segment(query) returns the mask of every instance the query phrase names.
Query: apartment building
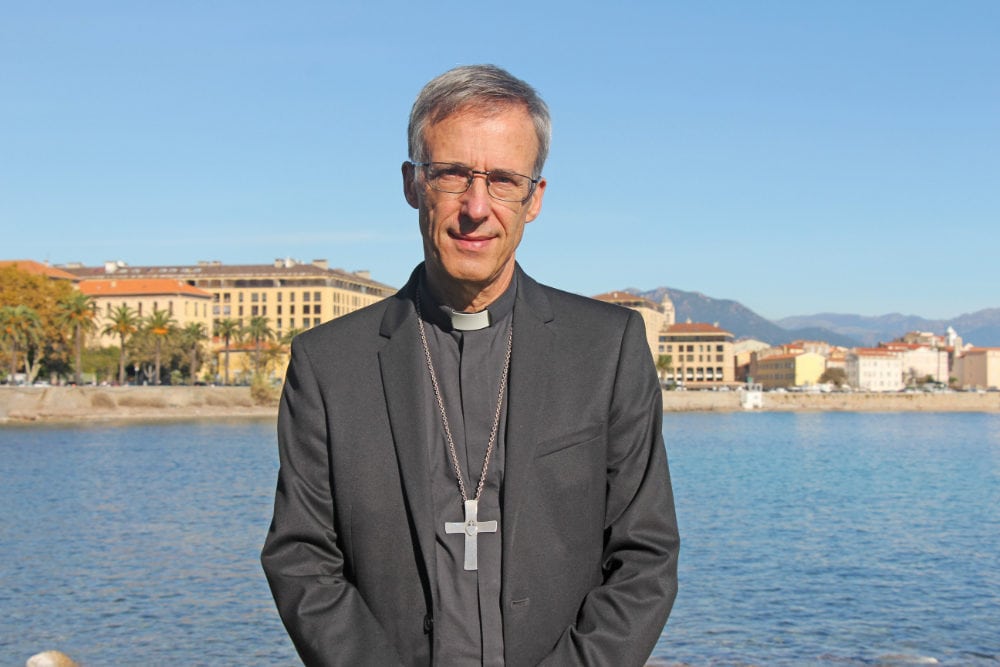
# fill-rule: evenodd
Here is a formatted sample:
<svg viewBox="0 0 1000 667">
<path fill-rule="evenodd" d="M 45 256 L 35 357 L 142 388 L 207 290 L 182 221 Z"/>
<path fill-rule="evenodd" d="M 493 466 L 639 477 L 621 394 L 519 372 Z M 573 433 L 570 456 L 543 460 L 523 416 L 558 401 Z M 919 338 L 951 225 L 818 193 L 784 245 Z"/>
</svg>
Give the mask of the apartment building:
<svg viewBox="0 0 1000 667">
<path fill-rule="evenodd" d="M 931 347 L 924 344 L 899 342 L 884 343 L 879 346 L 895 354 L 900 358 L 904 382 L 908 384 L 919 384 L 929 377 L 938 382 L 947 384 L 949 377 L 949 352 L 946 348 Z"/>
<path fill-rule="evenodd" d="M 816 386 L 826 368 L 826 357 L 816 352 L 799 352 L 797 353 L 780 354 L 755 358 L 750 365 L 750 375 L 755 383 L 759 383 L 766 389 Z"/>
<path fill-rule="evenodd" d="M 969 349 L 961 356 L 956 359 L 954 373 L 957 384 L 961 387 L 971 389 L 1000 389 L 1000 347 L 974 347 Z"/>
<path fill-rule="evenodd" d="M 208 331 L 213 331 L 220 320 L 233 319 L 245 326 L 255 315 L 267 318 L 270 327 L 279 337 L 291 331 L 307 329 L 381 300 L 395 293 L 396 288 L 372 280 L 367 272 L 351 272 L 329 268 L 327 261 L 321 259 L 306 263 L 291 259 L 277 259 L 272 264 L 226 265 L 216 261 L 200 262 L 196 265 L 130 266 L 123 262 L 108 262 L 102 267 L 65 266 L 66 271 L 81 278 L 92 280 L 100 279 L 117 281 L 165 279 L 183 283 L 210 294 Z"/>
<path fill-rule="evenodd" d="M 898 391 L 904 388 L 902 360 L 891 351 L 883 348 L 857 348 L 847 353 L 845 367 L 848 384 L 856 389 L 875 392 L 886 391 Z"/>
<path fill-rule="evenodd" d="M 687 322 L 669 325 L 659 333 L 657 345 L 657 355 L 670 355 L 671 365 L 667 370 L 664 379 L 693 389 L 715 388 L 735 384 L 735 370 L 732 334 L 712 324 Z"/>
<path fill-rule="evenodd" d="M 97 330 L 94 336 L 105 344 L 119 344 L 116 335 L 105 336 L 100 333 L 110 321 L 116 308 L 123 306 L 131 308 L 139 318 L 147 317 L 157 310 L 168 312 L 181 330 L 191 323 L 201 323 L 205 328 L 206 333 L 211 333 L 211 312 L 212 294 L 179 280 L 161 278 L 144 278 L 127 280 L 107 279 L 83 279 L 77 285 L 79 291 L 93 299 L 95 306 Z"/>
</svg>

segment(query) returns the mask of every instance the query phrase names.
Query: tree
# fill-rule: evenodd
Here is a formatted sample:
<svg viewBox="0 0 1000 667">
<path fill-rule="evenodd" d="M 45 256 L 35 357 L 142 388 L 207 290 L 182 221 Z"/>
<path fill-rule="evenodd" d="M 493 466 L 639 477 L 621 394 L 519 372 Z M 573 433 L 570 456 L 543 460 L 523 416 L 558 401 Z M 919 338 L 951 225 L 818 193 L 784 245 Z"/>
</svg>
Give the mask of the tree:
<svg viewBox="0 0 1000 667">
<path fill-rule="evenodd" d="M 268 318 L 264 316 L 255 316 L 250 318 L 249 324 L 246 328 L 244 333 L 246 337 L 253 341 L 254 345 L 254 371 L 256 375 L 260 375 L 261 369 L 260 359 L 261 345 L 264 341 L 269 341 L 274 339 L 274 331 L 270 328 Z"/>
<path fill-rule="evenodd" d="M 25 350 L 25 370 L 30 380 L 29 364 L 27 356 L 28 348 L 33 344 L 37 345 L 41 337 L 42 327 L 40 318 L 35 310 L 25 305 L 0 307 L 0 339 L 8 346 L 10 358 L 10 382 L 12 383 L 17 372 L 19 351 Z"/>
<path fill-rule="evenodd" d="M 32 274 L 22 270 L 15 264 L 0 267 L 0 307 L 9 306 L 13 307 L 24 306 L 34 311 L 38 319 L 38 326 L 34 328 L 32 337 L 19 343 L 18 352 L 24 354 L 25 369 L 30 378 L 35 378 L 44 363 L 51 368 L 65 358 L 66 347 L 64 340 L 65 327 L 59 320 L 60 310 L 58 305 L 75 291 L 70 280 L 54 280 L 42 275 Z M 8 367 L 12 360 L 7 358 L 7 349 L 3 349 L 3 355 Z"/>
<path fill-rule="evenodd" d="M 197 322 L 190 322 L 181 332 L 181 343 L 183 348 L 188 352 L 189 358 L 189 381 L 192 386 L 195 382 L 198 365 L 198 359 L 200 346 L 202 342 L 208 339 L 208 336 L 204 324 Z"/>
<path fill-rule="evenodd" d="M 658 356 L 656 363 L 656 367 L 660 374 L 661 381 L 665 378 L 665 376 L 672 368 L 672 355 L 661 355 Z"/>
<path fill-rule="evenodd" d="M 169 336 L 172 336 L 176 330 L 176 323 L 172 316 L 168 311 L 155 309 L 148 317 L 145 321 L 145 330 L 153 337 L 154 343 L 154 349 L 155 369 L 153 379 L 154 385 L 160 385 L 161 365 L 161 357 L 163 341 Z"/>
<path fill-rule="evenodd" d="M 224 368 L 225 366 L 224 383 L 228 386 L 230 382 L 229 378 L 230 356 L 230 344 L 232 340 L 240 340 L 242 333 L 242 329 L 239 321 L 231 318 L 227 318 L 217 322 L 215 328 L 215 335 L 222 338 L 224 342 L 225 360 Z"/>
<path fill-rule="evenodd" d="M 96 329 L 96 308 L 94 300 L 89 296 L 80 292 L 74 291 L 59 303 L 59 321 L 69 329 L 74 342 L 75 355 L 74 359 L 75 381 L 77 385 L 82 384 L 82 355 L 84 336 Z"/>
<path fill-rule="evenodd" d="M 106 335 L 117 335 L 120 342 L 119 367 L 118 380 L 119 384 L 125 384 L 127 353 L 126 345 L 130 337 L 138 331 L 141 321 L 137 313 L 127 305 L 121 304 L 112 311 L 109 322 L 104 328 L 102 333 Z"/>
<path fill-rule="evenodd" d="M 838 367 L 830 367 L 823 372 L 819 379 L 819 384 L 827 384 L 831 383 L 838 387 L 845 385 L 847 381 L 847 377 L 845 369 Z"/>
</svg>

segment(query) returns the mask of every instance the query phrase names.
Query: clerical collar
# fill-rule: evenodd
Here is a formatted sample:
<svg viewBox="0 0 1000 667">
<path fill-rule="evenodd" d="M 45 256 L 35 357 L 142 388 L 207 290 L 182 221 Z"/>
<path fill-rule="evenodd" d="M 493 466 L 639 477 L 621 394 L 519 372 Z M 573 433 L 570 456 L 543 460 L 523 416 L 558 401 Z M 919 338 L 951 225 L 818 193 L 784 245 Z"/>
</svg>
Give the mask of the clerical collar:
<svg viewBox="0 0 1000 667">
<path fill-rule="evenodd" d="M 439 303 L 433 296 L 426 283 L 426 275 L 421 276 L 418 286 L 421 298 L 427 305 L 425 315 L 427 319 L 445 331 L 470 331 L 484 329 L 505 319 L 513 309 L 516 292 L 516 273 L 505 292 L 485 309 L 475 313 L 466 313 L 457 311 L 450 307 Z"/>
</svg>

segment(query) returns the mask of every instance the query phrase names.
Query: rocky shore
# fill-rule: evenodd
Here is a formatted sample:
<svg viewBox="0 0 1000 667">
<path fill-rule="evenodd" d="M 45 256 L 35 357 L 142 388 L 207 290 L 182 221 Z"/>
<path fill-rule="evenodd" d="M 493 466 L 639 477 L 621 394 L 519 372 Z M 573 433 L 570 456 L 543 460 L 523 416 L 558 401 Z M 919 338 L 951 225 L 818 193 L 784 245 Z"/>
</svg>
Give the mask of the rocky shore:
<svg viewBox="0 0 1000 667">
<path fill-rule="evenodd" d="M 276 417 L 277 407 L 275 400 L 265 400 L 263 404 L 255 399 L 248 387 L 0 387 L 0 423 L 57 422 L 87 422 L 117 420 L 174 420 L 179 419 L 272 418 Z M 1000 412 L 1000 393 L 816 393 L 768 393 L 763 394 L 762 411 L 818 411 L 881 412 L 920 411 L 931 412 Z M 664 412 L 699 411 L 741 411 L 739 392 L 688 391 L 684 392 L 664 391 Z"/>
</svg>

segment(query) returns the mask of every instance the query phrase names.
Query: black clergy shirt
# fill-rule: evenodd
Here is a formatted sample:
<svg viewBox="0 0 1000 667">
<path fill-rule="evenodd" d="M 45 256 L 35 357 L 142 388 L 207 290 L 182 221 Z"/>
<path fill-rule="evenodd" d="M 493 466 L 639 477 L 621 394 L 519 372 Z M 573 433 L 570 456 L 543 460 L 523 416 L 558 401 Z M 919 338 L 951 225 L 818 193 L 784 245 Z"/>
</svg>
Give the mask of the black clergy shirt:
<svg viewBox="0 0 1000 667">
<path fill-rule="evenodd" d="M 499 521 L 496 533 L 477 534 L 478 570 L 464 570 L 465 533 L 445 533 L 445 522 L 463 522 L 464 506 L 428 372 L 426 380 L 426 408 L 434 415 L 426 435 L 434 502 L 436 538 L 437 601 L 434 624 L 434 664 L 503 666 L 503 630 L 500 599 L 501 571 L 501 532 L 504 525 L 499 506 L 503 483 L 506 393 L 502 404 L 498 431 L 478 509 L 478 521 Z M 496 410 L 516 290 L 515 282 L 489 307 L 490 323 L 486 328 L 469 331 L 454 330 L 451 323 L 451 309 L 437 303 L 422 279 L 418 288 L 427 339 L 469 500 L 475 499 Z M 513 331 L 513 346 L 518 337 Z"/>
</svg>

